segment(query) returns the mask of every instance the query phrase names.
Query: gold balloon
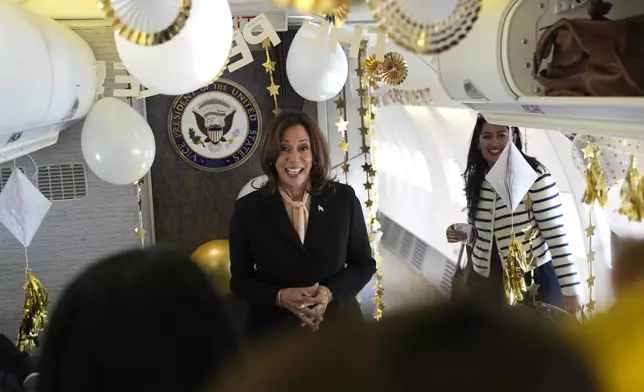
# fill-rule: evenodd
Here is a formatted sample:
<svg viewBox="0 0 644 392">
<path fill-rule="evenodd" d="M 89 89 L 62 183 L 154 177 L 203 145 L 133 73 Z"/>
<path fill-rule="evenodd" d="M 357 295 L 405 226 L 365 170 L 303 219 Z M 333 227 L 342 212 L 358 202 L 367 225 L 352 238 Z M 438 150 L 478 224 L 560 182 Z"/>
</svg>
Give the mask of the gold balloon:
<svg viewBox="0 0 644 392">
<path fill-rule="evenodd" d="M 604 314 L 599 314 L 585 326 L 582 343 L 594 365 L 603 390 L 614 392 L 644 391 L 644 375 L 641 363 L 644 356 L 644 304 L 644 282 L 640 280 L 622 291 L 614 306 Z"/>
<path fill-rule="evenodd" d="M 229 240 L 213 240 L 203 244 L 192 253 L 192 258 L 213 279 L 215 285 L 219 292 L 225 295 L 230 293 L 230 288 L 229 283 L 231 275 L 230 270 L 230 265 Z"/>
</svg>

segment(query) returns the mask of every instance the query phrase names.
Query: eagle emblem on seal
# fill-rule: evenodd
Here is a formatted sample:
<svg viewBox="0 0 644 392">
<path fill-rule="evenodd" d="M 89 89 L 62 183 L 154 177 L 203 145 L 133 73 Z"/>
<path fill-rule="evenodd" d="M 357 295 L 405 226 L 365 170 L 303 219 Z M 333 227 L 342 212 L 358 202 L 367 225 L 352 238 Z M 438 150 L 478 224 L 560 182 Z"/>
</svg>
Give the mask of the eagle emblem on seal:
<svg viewBox="0 0 644 392">
<path fill-rule="evenodd" d="M 219 115 L 205 117 L 195 110 L 193 113 L 199 130 L 206 138 L 203 142 L 210 142 L 216 145 L 221 142 L 226 142 L 227 140 L 225 136 L 229 132 L 232 127 L 234 116 L 236 112 L 235 110 L 227 114 L 224 112 L 215 112 Z"/>
</svg>

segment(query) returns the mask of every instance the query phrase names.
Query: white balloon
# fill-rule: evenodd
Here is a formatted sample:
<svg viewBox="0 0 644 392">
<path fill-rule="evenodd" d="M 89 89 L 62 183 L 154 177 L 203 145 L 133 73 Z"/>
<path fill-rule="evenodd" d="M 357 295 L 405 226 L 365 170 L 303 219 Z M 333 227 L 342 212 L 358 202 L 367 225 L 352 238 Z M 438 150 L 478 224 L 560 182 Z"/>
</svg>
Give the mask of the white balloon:
<svg viewBox="0 0 644 392">
<path fill-rule="evenodd" d="M 306 29 L 300 28 L 293 40 L 287 56 L 286 70 L 289 81 L 295 91 L 304 98 L 310 101 L 325 101 L 337 95 L 342 89 L 346 82 L 348 74 L 348 66 L 347 55 L 338 43 L 334 52 L 329 52 L 326 47 L 320 48 L 308 42 L 307 38 L 311 40 L 316 39 L 316 33 Z"/>
<path fill-rule="evenodd" d="M 162 44 L 148 47 L 131 43 L 117 34 L 116 43 L 120 58 L 130 74 L 146 87 L 160 94 L 177 95 L 189 93 L 206 85 L 219 73 L 229 54 L 232 44 L 233 31 L 231 11 L 227 0 L 193 0 L 190 16 L 181 32 L 171 40 Z"/>
<path fill-rule="evenodd" d="M 268 181 L 268 177 L 265 175 L 261 175 L 251 180 L 243 187 L 238 196 L 237 199 L 239 199 L 253 192 L 258 190 Z"/>
<path fill-rule="evenodd" d="M 626 216 L 622 215 L 617 212 L 623 202 L 620 195 L 621 188 L 624 182 L 623 180 L 622 180 L 608 190 L 608 205 L 604 209 L 606 217 L 606 220 L 611 230 L 620 237 L 634 239 L 644 239 L 644 222 L 630 222 Z"/>
<path fill-rule="evenodd" d="M 83 155 L 87 164 L 93 173 L 106 182 L 118 185 L 134 184 L 148 172 L 154 160 L 156 149 L 154 135 L 146 120 L 131 106 L 116 98 L 108 97 L 100 100 L 91 108 L 84 123 L 81 136 L 81 146 Z"/>
</svg>

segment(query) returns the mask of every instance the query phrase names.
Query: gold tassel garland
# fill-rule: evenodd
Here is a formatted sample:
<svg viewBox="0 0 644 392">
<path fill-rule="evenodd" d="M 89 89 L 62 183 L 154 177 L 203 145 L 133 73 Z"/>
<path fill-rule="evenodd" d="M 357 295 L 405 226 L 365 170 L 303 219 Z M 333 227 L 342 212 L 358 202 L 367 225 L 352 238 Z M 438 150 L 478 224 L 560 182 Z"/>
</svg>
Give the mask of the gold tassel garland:
<svg viewBox="0 0 644 392">
<path fill-rule="evenodd" d="M 511 236 L 511 243 L 508 250 L 508 256 L 505 263 L 504 270 L 504 278 L 503 282 L 507 301 L 511 307 L 524 300 L 523 292 L 527 290 L 524 274 L 528 271 L 528 263 L 525 249 L 523 245 L 516 237 L 513 232 Z"/>
<path fill-rule="evenodd" d="M 630 222 L 639 222 L 644 220 L 644 195 L 642 192 L 644 189 L 644 181 L 642 181 L 640 176 L 636 167 L 636 159 L 634 154 L 631 154 L 629 167 L 626 172 L 626 176 L 620 193 L 622 200 L 622 204 L 618 211 L 618 213 L 627 217 Z"/>
<path fill-rule="evenodd" d="M 34 275 L 30 269 L 26 269 L 26 282 L 24 286 L 25 294 L 25 299 L 23 311 L 23 316 L 18 335 L 17 344 L 18 349 L 24 352 L 39 346 L 39 335 L 43 329 L 47 321 L 47 309 L 49 304 L 48 291 L 41 283 L 38 278 Z"/>
<path fill-rule="evenodd" d="M 585 158 L 589 160 L 585 174 L 585 178 L 587 186 L 583 196 L 582 203 L 592 206 L 596 200 L 603 208 L 608 202 L 606 178 L 599 159 L 599 145 L 589 143 L 583 150 Z"/>
</svg>

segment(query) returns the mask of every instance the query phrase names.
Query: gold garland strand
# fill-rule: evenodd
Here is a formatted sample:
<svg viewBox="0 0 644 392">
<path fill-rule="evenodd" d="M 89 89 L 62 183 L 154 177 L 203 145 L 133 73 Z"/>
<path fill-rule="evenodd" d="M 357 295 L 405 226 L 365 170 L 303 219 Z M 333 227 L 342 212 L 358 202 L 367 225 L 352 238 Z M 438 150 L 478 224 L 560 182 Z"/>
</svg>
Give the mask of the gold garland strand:
<svg viewBox="0 0 644 392">
<path fill-rule="evenodd" d="M 373 286 L 374 290 L 374 294 L 373 301 L 376 307 L 373 316 L 376 321 L 380 321 L 383 316 L 385 306 L 383 300 L 384 289 L 382 283 L 383 276 L 382 269 L 382 259 L 378 249 L 379 242 L 381 235 L 379 223 L 377 219 L 377 189 L 374 185 L 375 181 L 376 171 L 374 166 L 372 146 L 375 133 L 373 126 L 375 118 L 375 114 L 370 93 L 370 81 L 365 73 L 366 59 L 366 49 L 367 41 L 362 41 L 358 56 L 358 68 L 355 70 L 360 82 L 357 92 L 360 98 L 360 106 L 358 109 L 361 125 L 359 129 L 361 137 L 361 153 L 364 155 L 365 163 L 362 168 L 365 173 L 366 181 L 363 185 L 367 195 L 367 199 L 365 203 L 368 213 L 367 221 L 370 233 L 369 238 L 372 249 L 372 253 L 376 261 L 376 265 L 377 269 Z"/>
<path fill-rule="evenodd" d="M 644 180 L 640 176 L 636 166 L 636 158 L 634 154 L 630 154 L 630 165 L 626 172 L 625 180 L 620 192 L 620 196 L 622 200 L 622 204 L 619 209 L 618 213 L 627 217 L 630 222 L 639 222 L 644 220 Z"/>
<path fill-rule="evenodd" d="M 270 51 L 271 43 L 269 38 L 266 38 L 262 43 L 262 47 L 264 48 L 266 56 L 266 61 L 262 65 L 266 71 L 269 75 L 270 85 L 267 89 L 274 102 L 274 108 L 272 111 L 273 115 L 276 116 L 280 113 L 280 109 L 278 103 L 278 98 L 280 85 L 275 84 L 273 74 L 275 71 L 276 62 L 271 60 Z"/>
<path fill-rule="evenodd" d="M 588 225 L 585 230 L 588 241 L 588 248 L 587 259 L 589 274 L 587 281 L 589 292 L 589 299 L 582 312 L 581 316 L 584 323 L 591 319 L 595 310 L 594 287 L 595 282 L 594 269 L 595 256 L 596 252 L 593 249 L 593 237 L 595 234 L 595 227 L 592 223 L 592 217 L 595 202 L 598 202 L 602 208 L 608 203 L 607 192 L 606 178 L 599 159 L 600 149 L 598 145 L 589 142 L 583 150 L 584 158 L 588 161 L 585 174 L 585 178 L 587 186 L 582 199 L 583 203 L 589 206 L 589 214 Z"/>
<path fill-rule="evenodd" d="M 534 253 L 534 249 L 533 244 L 539 233 L 539 231 L 530 224 L 524 231 L 523 229 L 524 237 L 528 242 L 529 248 L 529 252 L 526 253 L 528 267 L 530 271 L 530 277 L 531 283 L 527 290 L 533 302 L 536 302 L 540 285 L 535 282 L 535 271 L 537 267 L 538 260 Z M 533 203 L 529 191 L 524 200 L 524 206 L 528 213 L 528 221 L 532 221 L 533 216 L 532 211 Z M 524 130 L 523 142 L 525 153 L 528 154 L 528 136 L 527 129 Z"/>
<path fill-rule="evenodd" d="M 27 261 L 27 266 L 25 269 L 26 281 L 24 286 L 25 296 L 23 311 L 23 316 L 18 334 L 17 343 L 18 350 L 25 352 L 39 346 L 39 335 L 44 328 L 47 321 L 49 300 L 48 291 L 30 269 Z M 27 252 L 25 247 L 25 253 Z"/>
<path fill-rule="evenodd" d="M 344 89 L 343 89 L 335 102 L 338 112 L 339 116 L 339 120 L 336 124 L 339 133 L 341 133 L 341 142 L 339 146 L 343 153 L 344 157 L 343 163 L 341 167 L 345 178 L 345 183 L 348 184 L 348 174 L 350 166 L 349 161 L 348 147 L 349 145 L 347 137 L 347 127 L 349 123 L 346 120 L 346 106 L 345 93 Z"/>
<path fill-rule="evenodd" d="M 145 239 L 146 231 L 143 226 L 142 206 L 141 193 L 144 182 L 143 178 L 136 182 L 135 184 L 137 192 L 137 198 L 138 214 L 139 226 L 134 230 L 139 240 L 140 245 L 141 249 L 145 247 Z"/>
<path fill-rule="evenodd" d="M 593 250 L 593 237 L 595 234 L 595 227 L 592 223 L 592 219 L 593 207 L 589 208 L 588 227 L 584 230 L 588 239 L 588 248 L 589 250 L 587 255 L 588 271 L 588 276 L 587 283 L 589 291 L 589 300 L 585 307 L 586 312 L 582 312 L 582 322 L 586 322 L 592 318 L 595 308 L 596 301 L 594 299 L 594 286 L 595 282 L 594 269 L 595 253 Z"/>
</svg>

